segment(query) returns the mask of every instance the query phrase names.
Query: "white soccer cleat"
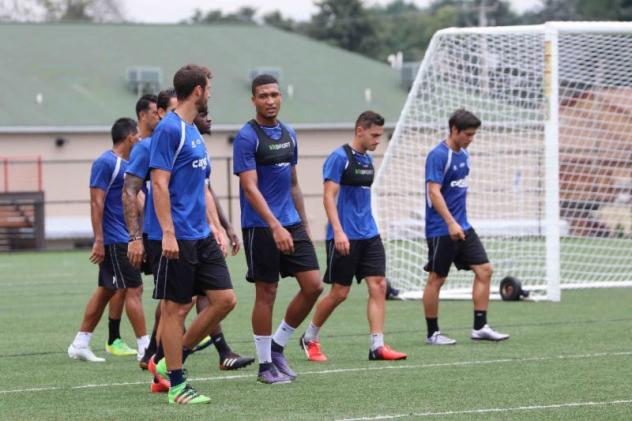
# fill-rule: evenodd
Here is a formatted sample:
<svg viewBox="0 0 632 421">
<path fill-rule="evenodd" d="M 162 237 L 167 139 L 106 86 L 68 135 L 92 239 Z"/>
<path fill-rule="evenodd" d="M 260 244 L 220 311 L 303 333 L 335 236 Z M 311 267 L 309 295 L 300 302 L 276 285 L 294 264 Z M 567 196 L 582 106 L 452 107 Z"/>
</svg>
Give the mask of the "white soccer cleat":
<svg viewBox="0 0 632 421">
<path fill-rule="evenodd" d="M 89 347 L 80 348 L 73 345 L 75 344 L 71 344 L 68 349 L 68 356 L 72 359 L 81 360 L 89 362 L 105 362 L 106 360 L 102 358 L 96 356 Z"/>
<path fill-rule="evenodd" d="M 471 339 L 474 340 L 502 341 L 507 339 L 511 336 L 508 334 L 500 333 L 494 330 L 486 323 L 481 329 L 477 330 L 472 329 L 471 334 Z"/>
<path fill-rule="evenodd" d="M 444 335 L 439 331 L 435 331 L 432 336 L 425 339 L 425 343 L 429 345 L 452 345 L 456 344 L 456 340 L 450 338 Z"/>
</svg>

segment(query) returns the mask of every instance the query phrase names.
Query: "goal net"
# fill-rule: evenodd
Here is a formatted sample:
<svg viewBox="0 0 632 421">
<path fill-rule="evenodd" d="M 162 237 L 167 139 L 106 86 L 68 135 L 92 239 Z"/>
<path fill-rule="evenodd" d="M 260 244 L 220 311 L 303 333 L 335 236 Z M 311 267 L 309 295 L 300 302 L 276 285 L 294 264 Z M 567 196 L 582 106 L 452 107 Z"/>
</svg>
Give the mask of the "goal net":
<svg viewBox="0 0 632 421">
<path fill-rule="evenodd" d="M 473 112 L 484 122 L 469 148 L 471 163 L 467 204 L 469 219 L 479 235 L 495 268 L 492 289 L 495 293 L 504 276 L 516 276 L 535 297 L 560 300 L 560 289 L 632 285 L 632 24 L 607 22 L 593 23 L 576 22 L 514 27 L 447 29 L 435 33 L 411 89 L 373 187 L 373 208 L 387 252 L 387 278 L 408 297 L 420 297 L 426 280 L 427 245 L 424 236 L 425 214 L 425 159 L 429 151 L 448 134 L 447 121 L 454 109 L 465 108 Z M 453 268 L 442 292 L 447 297 L 471 297 L 472 273 Z"/>
</svg>

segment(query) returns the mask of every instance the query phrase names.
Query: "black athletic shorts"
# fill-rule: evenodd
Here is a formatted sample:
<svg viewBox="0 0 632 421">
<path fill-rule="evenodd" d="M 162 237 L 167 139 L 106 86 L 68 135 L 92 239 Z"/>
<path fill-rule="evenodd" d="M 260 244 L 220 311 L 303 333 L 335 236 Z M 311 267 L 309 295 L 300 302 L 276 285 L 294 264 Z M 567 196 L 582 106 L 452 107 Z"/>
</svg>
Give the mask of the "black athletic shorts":
<svg viewBox="0 0 632 421">
<path fill-rule="evenodd" d="M 292 235 L 294 246 L 294 254 L 283 254 L 278 250 L 271 231 L 268 227 L 261 227 L 247 228 L 242 230 L 245 251 L 248 268 L 246 278 L 249 282 L 261 281 L 271 283 L 277 283 L 280 275 L 284 277 L 292 276 L 297 273 L 314 270 L 319 270 L 319 267 L 314 247 L 302 223 L 285 227 Z"/>
<path fill-rule="evenodd" d="M 452 263 L 460 270 L 470 270 L 472 265 L 477 265 L 489 263 L 487 254 L 478 236 L 472 227 L 465 232 L 465 240 L 452 240 L 449 235 L 431 238 L 427 239 L 428 249 L 428 262 L 424 268 L 425 271 L 437 273 L 440 277 L 447 277 Z"/>
<path fill-rule="evenodd" d="M 148 240 L 148 256 L 151 256 L 154 271 L 155 286 L 153 294 L 153 299 L 164 299 L 183 304 L 192 303 L 192 297 L 196 295 L 203 295 L 206 290 L 221 290 L 232 289 L 232 284 L 229 272 L 223 255 L 213 236 L 198 240 L 177 240 L 179 248 L 179 258 L 171 260 L 162 255 L 162 240 Z"/>
<path fill-rule="evenodd" d="M 127 243 L 116 243 L 104 245 L 105 253 L 104 261 L 99 265 L 98 286 L 112 290 L 126 288 L 134 288 L 142 286 L 142 280 L 140 271 L 131 265 L 127 256 Z"/>
<path fill-rule="evenodd" d="M 342 256 L 335 248 L 335 244 L 333 240 L 327 240 L 326 244 L 327 254 L 327 268 L 324 278 L 324 282 L 329 284 L 334 283 L 346 286 L 351 286 L 354 276 L 359 284 L 363 278 L 370 276 L 385 276 L 385 252 L 380 235 L 368 239 L 356 240 L 350 240 L 350 253 L 346 256 Z"/>
</svg>

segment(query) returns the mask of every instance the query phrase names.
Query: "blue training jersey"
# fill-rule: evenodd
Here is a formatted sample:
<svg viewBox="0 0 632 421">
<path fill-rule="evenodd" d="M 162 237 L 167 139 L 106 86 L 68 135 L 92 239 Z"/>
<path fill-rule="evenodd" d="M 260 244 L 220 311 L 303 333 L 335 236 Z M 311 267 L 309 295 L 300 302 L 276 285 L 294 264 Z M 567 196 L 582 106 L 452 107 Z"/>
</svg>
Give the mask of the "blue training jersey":
<svg viewBox="0 0 632 421">
<path fill-rule="evenodd" d="M 171 172 L 169 187 L 171 206 L 171 213 L 175 230 L 176 238 L 180 240 L 198 240 L 208 237 L 211 233 L 206 217 L 206 203 L 205 198 L 206 180 L 210 174 L 210 162 L 202 135 L 195 126 L 184 121 L 175 112 L 169 112 L 165 118 L 160 121 L 152 136 L 150 144 L 150 158 L 149 165 L 150 169 L 159 169 Z M 145 225 L 147 235 L 150 240 L 162 240 L 162 230 L 156 216 L 155 220 L 151 218 Z M 153 192 L 150 188 L 147 199 L 153 210 Z"/>
<path fill-rule="evenodd" d="M 337 203 L 337 212 L 343 229 L 349 240 L 369 239 L 378 235 L 378 229 L 372 214 L 371 203 L 371 189 L 367 186 L 354 186 L 341 184 L 341 180 L 345 171 L 349 164 L 347 155 L 342 146 L 333 151 L 326 160 L 323 166 L 323 181 L 332 181 L 340 185 Z M 359 153 L 353 149 L 352 154 L 360 167 L 369 167 L 372 163 L 371 155 Z M 327 228 L 327 240 L 333 239 L 333 229 L 329 222 Z"/>
<path fill-rule="evenodd" d="M 258 187 L 272 212 L 284 227 L 302 222 L 296 208 L 291 193 L 292 167 L 297 164 L 298 152 L 295 132 L 291 127 L 285 126 L 294 143 L 294 157 L 292 162 L 268 165 L 257 165 L 255 157 L 259 144 L 259 140 L 255 131 L 250 125 L 246 123 L 236 135 L 233 144 L 233 170 L 235 175 L 251 170 L 257 170 Z M 241 228 L 262 227 L 269 226 L 246 199 L 243 190 L 240 185 Z M 274 140 L 280 140 L 282 135 L 281 123 L 271 127 L 260 126 L 267 136 Z"/>
<path fill-rule="evenodd" d="M 122 201 L 122 192 L 125 170 L 128 162 L 115 154 L 112 150 L 107 150 L 92 163 L 90 182 L 90 187 L 100 189 L 106 192 L 104 204 L 103 219 L 103 226 L 104 244 L 107 245 L 117 243 L 127 243 L 129 238 L 128 230 L 125 222 Z"/>
<path fill-rule="evenodd" d="M 466 205 L 466 198 L 470 165 L 469 154 L 465 148 L 456 153 L 448 147 L 447 142 L 443 141 L 431 150 L 426 159 L 425 173 L 426 205 L 426 216 L 425 226 L 426 238 L 430 238 L 448 235 L 449 233 L 447 224 L 432 206 L 429 195 L 428 182 L 441 184 L 441 193 L 453 218 L 459 223 L 463 230 L 471 228 L 467 218 Z"/>
</svg>

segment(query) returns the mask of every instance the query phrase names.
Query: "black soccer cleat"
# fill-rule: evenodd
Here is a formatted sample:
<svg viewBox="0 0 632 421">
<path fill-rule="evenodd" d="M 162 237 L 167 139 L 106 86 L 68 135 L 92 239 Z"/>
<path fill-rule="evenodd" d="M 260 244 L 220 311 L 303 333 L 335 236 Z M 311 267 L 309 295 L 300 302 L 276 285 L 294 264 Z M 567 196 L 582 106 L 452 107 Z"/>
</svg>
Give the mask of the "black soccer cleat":
<svg viewBox="0 0 632 421">
<path fill-rule="evenodd" d="M 231 370 L 237 370 L 247 366 L 253 363 L 255 359 L 251 357 L 243 357 L 236 353 L 230 352 L 226 357 L 220 360 L 219 368 L 224 371 Z"/>
</svg>

